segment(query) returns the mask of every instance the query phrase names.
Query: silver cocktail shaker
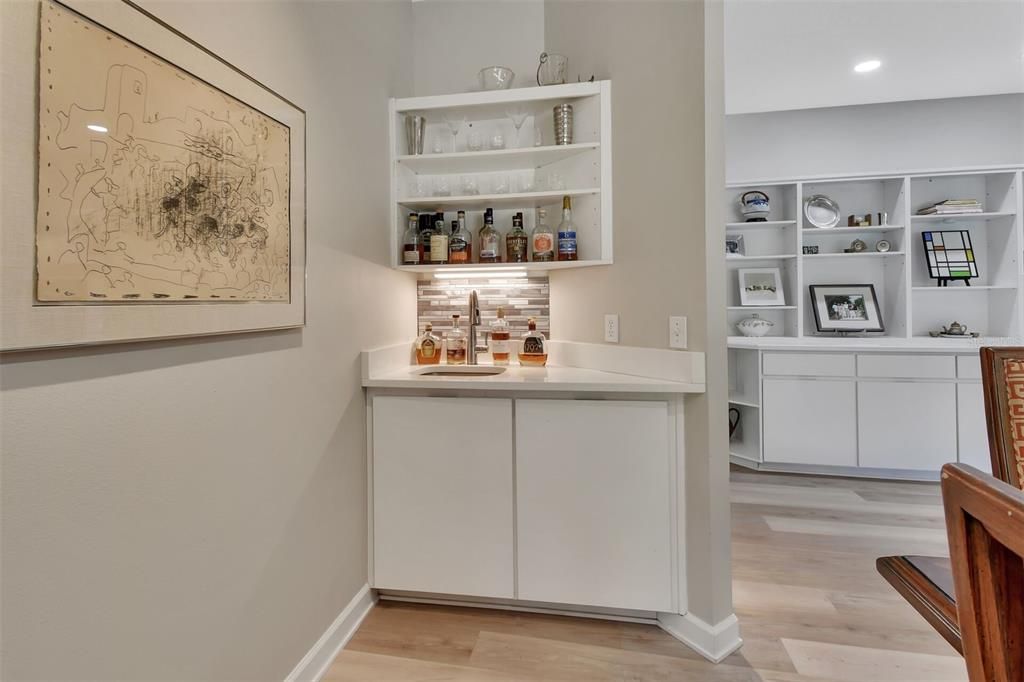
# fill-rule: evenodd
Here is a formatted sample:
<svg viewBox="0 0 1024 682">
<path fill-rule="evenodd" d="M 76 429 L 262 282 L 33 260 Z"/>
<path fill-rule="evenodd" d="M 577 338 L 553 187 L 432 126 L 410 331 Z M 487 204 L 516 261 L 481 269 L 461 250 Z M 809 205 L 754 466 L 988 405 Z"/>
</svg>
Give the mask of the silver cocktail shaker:
<svg viewBox="0 0 1024 682">
<path fill-rule="evenodd" d="M 573 143 L 573 108 L 571 104 L 561 104 L 553 108 L 554 133 L 556 145 L 568 145 Z"/>
<path fill-rule="evenodd" d="M 405 117 L 405 129 L 408 155 L 423 155 L 425 132 L 425 118 L 422 116 L 407 114 Z"/>
</svg>

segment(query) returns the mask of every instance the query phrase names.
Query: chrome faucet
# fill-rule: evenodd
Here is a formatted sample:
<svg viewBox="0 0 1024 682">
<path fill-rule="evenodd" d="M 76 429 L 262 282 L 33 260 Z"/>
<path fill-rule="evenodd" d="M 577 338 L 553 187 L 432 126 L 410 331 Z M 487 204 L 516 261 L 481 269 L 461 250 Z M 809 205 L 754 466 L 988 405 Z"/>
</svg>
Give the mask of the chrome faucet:
<svg viewBox="0 0 1024 682">
<path fill-rule="evenodd" d="M 478 295 L 476 290 L 471 290 L 469 297 L 469 309 L 468 313 L 469 323 L 469 327 L 467 355 L 467 364 L 472 365 L 477 365 L 477 332 L 481 322 L 479 306 Z"/>
</svg>

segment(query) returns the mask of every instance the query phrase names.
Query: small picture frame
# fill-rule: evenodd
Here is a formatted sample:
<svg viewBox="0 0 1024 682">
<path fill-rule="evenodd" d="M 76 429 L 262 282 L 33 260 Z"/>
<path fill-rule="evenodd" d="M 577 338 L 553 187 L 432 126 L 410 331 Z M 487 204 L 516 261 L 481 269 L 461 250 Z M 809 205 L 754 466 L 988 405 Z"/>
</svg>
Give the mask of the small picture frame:
<svg viewBox="0 0 1024 682">
<path fill-rule="evenodd" d="M 873 284 L 830 284 L 830 285 L 809 285 L 812 311 L 813 309 L 816 326 L 819 332 L 828 333 L 884 332 L 884 326 Z"/>
<path fill-rule="evenodd" d="M 819 245 L 804 245 L 802 248 L 803 255 L 819 255 Z"/>
<path fill-rule="evenodd" d="M 740 300 L 742 306 L 758 307 L 771 306 L 785 306 L 785 298 L 780 269 L 776 268 L 745 268 L 737 270 Z"/>
<path fill-rule="evenodd" d="M 744 255 L 745 252 L 743 235 L 734 235 L 730 236 L 727 236 L 725 242 L 725 250 L 727 255 Z"/>
</svg>

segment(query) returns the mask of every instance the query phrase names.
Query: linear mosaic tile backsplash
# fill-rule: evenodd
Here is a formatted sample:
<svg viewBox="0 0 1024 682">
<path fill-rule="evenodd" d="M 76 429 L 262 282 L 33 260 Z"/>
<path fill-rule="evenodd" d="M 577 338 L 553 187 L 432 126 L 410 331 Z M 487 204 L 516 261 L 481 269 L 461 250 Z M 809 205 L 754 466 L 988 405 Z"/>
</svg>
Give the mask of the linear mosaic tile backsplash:
<svg viewBox="0 0 1024 682">
<path fill-rule="evenodd" d="M 442 334 L 452 328 L 452 314 L 461 313 L 460 326 L 465 330 L 468 324 L 468 302 L 470 291 L 477 290 L 481 316 L 481 329 L 486 330 L 496 317 L 497 308 L 502 305 L 505 309 L 505 315 L 511 327 L 512 338 L 516 339 L 526 331 L 529 317 L 536 318 L 537 328 L 550 338 L 549 297 L 549 282 L 547 277 L 532 277 L 524 279 L 441 279 L 421 280 L 418 284 L 418 334 L 422 333 L 427 323 L 431 323 L 435 332 Z"/>
</svg>

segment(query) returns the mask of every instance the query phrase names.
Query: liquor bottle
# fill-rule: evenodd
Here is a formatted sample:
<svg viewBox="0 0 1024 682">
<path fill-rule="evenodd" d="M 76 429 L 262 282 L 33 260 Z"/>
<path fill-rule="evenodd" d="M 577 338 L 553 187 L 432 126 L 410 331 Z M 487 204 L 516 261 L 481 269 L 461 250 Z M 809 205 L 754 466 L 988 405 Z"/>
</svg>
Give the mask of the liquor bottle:
<svg viewBox="0 0 1024 682">
<path fill-rule="evenodd" d="M 420 228 L 420 237 L 423 247 L 423 252 L 422 263 L 427 264 L 432 262 L 431 253 L 431 239 L 434 233 L 434 216 L 431 214 L 422 214 L 419 216 Z"/>
<path fill-rule="evenodd" d="M 432 323 L 427 323 L 423 334 L 417 339 L 416 346 L 416 358 L 417 364 L 422 365 L 439 364 L 441 356 L 441 339 L 432 332 Z"/>
<path fill-rule="evenodd" d="M 431 264 L 446 264 L 448 261 L 448 251 L 449 235 L 445 224 L 443 212 L 435 214 L 434 230 L 430 238 L 431 242 L 430 254 L 431 258 Z"/>
<path fill-rule="evenodd" d="M 453 323 L 453 329 L 447 333 L 446 340 L 446 346 L 447 364 L 454 365 L 462 365 L 467 363 L 467 334 L 459 328 L 460 315 L 457 313 L 452 315 Z"/>
<path fill-rule="evenodd" d="M 571 197 L 567 196 L 563 196 L 562 220 L 558 227 L 558 250 L 557 259 L 560 261 L 574 261 L 578 259 L 577 248 L 577 238 L 576 227 L 572 220 Z"/>
<path fill-rule="evenodd" d="M 452 233 L 449 239 L 449 262 L 453 264 L 467 264 L 472 262 L 472 235 L 466 227 L 465 211 L 458 211 L 458 220 L 452 222 Z"/>
<path fill-rule="evenodd" d="M 403 239 L 403 244 L 402 263 L 405 265 L 419 265 L 423 263 L 423 243 L 419 231 L 419 220 L 417 214 L 410 213 L 408 219 L 408 226 Z"/>
<path fill-rule="evenodd" d="M 532 232 L 531 239 L 532 260 L 536 262 L 547 262 L 555 260 L 555 243 L 554 234 L 547 223 L 546 216 L 546 209 L 539 208 L 537 214 L 537 222 Z"/>
<path fill-rule="evenodd" d="M 492 357 L 494 365 L 508 365 L 510 354 L 510 328 L 509 324 L 505 319 L 504 307 L 497 307 L 497 319 L 491 324 L 490 343 Z"/>
<path fill-rule="evenodd" d="M 523 227 L 523 219 L 521 213 L 517 213 L 513 218 L 513 227 L 506 237 L 506 262 L 514 263 L 527 262 L 529 238 Z"/>
<path fill-rule="evenodd" d="M 536 322 L 534 318 L 529 318 L 528 323 L 528 331 L 523 334 L 521 349 L 518 355 L 520 365 L 529 366 L 545 366 L 547 359 L 547 353 L 546 340 L 542 333 L 536 330 Z"/>
<path fill-rule="evenodd" d="M 501 263 L 500 242 L 500 233 L 493 227 L 493 210 L 490 208 L 486 208 L 484 218 L 484 225 L 479 234 L 480 243 L 479 260 L 482 263 Z"/>
</svg>

